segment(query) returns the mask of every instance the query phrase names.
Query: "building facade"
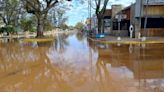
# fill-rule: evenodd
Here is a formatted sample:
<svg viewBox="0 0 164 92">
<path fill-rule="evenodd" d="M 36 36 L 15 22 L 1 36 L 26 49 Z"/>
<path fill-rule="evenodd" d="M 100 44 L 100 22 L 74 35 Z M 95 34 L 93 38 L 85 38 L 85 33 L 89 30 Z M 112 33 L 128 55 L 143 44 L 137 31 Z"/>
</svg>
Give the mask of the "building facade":
<svg viewBox="0 0 164 92">
<path fill-rule="evenodd" d="M 135 9 L 135 20 L 136 18 L 135 25 L 136 29 L 139 29 L 137 30 L 136 31 L 136 36 L 139 34 L 137 33 L 141 33 L 141 36 L 149 36 L 147 37 L 153 36 L 157 36 L 159 37 L 164 36 L 164 9 L 163 11 L 164 7 L 164 0 L 147 0 L 149 1 L 145 0 L 136 0 Z M 144 27 L 146 27 L 146 30 L 144 30 Z M 147 19 L 147 21 L 144 20 Z"/>
<path fill-rule="evenodd" d="M 113 20 L 113 24 L 112 28 L 114 33 L 114 30 L 118 30 L 119 28 L 118 22 L 120 22 L 120 27 L 121 35 L 126 36 L 130 36 L 130 32 L 129 30 L 131 25 L 134 27 L 132 28 L 136 31 L 133 31 L 133 37 L 137 37 L 136 38 L 140 36 L 152 37 L 163 37 L 164 35 L 164 4 L 164 0 L 148 0 L 148 3 L 147 0 L 136 0 L 136 3 L 133 4 L 125 8 L 120 11 L 115 15 L 114 15 Z M 119 16 L 121 16 L 121 20 L 120 18 Z"/>
<path fill-rule="evenodd" d="M 106 9 L 104 15 L 103 14 L 104 25 L 104 29 L 105 33 L 110 33 L 111 22 L 112 14 L 112 10 L 110 9 Z M 91 27 L 91 30 L 95 32 L 95 33 L 99 33 L 94 31 L 96 31 L 98 26 L 97 25 L 98 22 L 96 14 L 93 14 L 91 18 L 87 18 L 86 21 L 86 29 L 89 30 L 90 30 Z"/>
</svg>

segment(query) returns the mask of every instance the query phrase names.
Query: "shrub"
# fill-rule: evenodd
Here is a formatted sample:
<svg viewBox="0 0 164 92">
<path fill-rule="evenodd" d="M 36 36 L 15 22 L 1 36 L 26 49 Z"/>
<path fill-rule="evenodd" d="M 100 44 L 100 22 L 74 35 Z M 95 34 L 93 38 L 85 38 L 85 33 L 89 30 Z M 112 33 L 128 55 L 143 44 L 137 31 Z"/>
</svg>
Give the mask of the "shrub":
<svg viewBox="0 0 164 92">
<path fill-rule="evenodd" d="M 44 31 L 49 31 L 53 30 L 53 26 L 49 21 L 45 21 L 44 26 Z"/>
<path fill-rule="evenodd" d="M 35 32 L 36 31 L 34 27 L 36 26 L 33 20 L 29 19 L 22 19 L 21 22 L 21 29 L 25 30 L 23 31 Z"/>
<path fill-rule="evenodd" d="M 11 26 L 7 26 L 5 27 L 1 27 L 0 29 L 0 33 L 6 32 L 9 33 L 14 34 L 12 33 L 16 32 L 15 28 Z"/>
</svg>

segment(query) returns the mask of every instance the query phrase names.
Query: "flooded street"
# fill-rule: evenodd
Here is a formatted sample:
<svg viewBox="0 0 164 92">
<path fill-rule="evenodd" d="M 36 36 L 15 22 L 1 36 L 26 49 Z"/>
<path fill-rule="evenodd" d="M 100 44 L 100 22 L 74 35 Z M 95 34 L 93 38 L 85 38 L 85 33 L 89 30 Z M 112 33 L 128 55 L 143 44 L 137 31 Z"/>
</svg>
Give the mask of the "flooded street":
<svg viewBox="0 0 164 92">
<path fill-rule="evenodd" d="M 24 42 L 20 40 L 14 40 L 0 41 L 0 92 L 164 92 L 164 44 L 141 44 L 133 45 L 111 44 L 104 44 L 92 41 L 83 36 L 79 34 L 57 34 L 52 42 L 44 42 L 40 43 L 34 42 Z"/>
</svg>

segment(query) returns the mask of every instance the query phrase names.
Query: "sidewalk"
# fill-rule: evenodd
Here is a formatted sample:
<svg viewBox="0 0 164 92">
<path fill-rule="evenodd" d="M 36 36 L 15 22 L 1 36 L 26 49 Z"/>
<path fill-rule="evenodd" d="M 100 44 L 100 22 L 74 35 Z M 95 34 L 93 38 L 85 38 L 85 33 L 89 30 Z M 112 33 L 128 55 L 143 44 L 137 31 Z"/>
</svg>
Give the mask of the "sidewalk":
<svg viewBox="0 0 164 92">
<path fill-rule="evenodd" d="M 142 41 L 142 39 L 133 38 L 123 37 L 122 36 L 121 40 L 117 40 L 118 38 L 119 37 L 110 36 L 106 36 L 103 38 L 97 38 L 87 37 L 92 41 L 101 42 L 101 43 L 116 44 L 118 43 L 123 44 L 156 44 L 154 43 L 158 44 L 162 44 L 163 43 L 164 45 L 164 37 L 146 37 L 146 40 L 144 41 Z"/>
</svg>

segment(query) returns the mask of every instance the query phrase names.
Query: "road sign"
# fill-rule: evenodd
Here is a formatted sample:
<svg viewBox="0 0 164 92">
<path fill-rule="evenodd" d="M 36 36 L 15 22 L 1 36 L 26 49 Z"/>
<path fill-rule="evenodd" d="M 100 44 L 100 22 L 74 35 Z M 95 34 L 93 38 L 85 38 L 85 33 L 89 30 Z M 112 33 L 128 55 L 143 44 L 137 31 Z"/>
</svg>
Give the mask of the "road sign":
<svg viewBox="0 0 164 92">
<path fill-rule="evenodd" d="M 117 19 L 118 19 L 119 23 L 122 19 L 126 19 L 127 17 L 127 15 L 125 14 L 119 14 L 114 17 Z"/>
</svg>

